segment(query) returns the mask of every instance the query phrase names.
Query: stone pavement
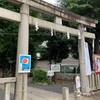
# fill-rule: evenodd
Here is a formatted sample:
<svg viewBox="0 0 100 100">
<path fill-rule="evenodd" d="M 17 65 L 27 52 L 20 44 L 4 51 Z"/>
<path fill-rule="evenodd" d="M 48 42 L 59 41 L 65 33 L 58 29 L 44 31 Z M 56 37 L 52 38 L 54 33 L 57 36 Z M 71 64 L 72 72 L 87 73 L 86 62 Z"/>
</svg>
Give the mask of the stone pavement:
<svg viewBox="0 0 100 100">
<path fill-rule="evenodd" d="M 70 100 L 76 100 L 74 98 L 74 94 L 73 89 L 72 86 L 73 88 L 72 84 L 74 83 L 69 84 L 67 83 L 60 84 L 48 85 L 40 85 L 42 84 L 39 85 L 33 84 L 30 82 L 28 82 L 28 93 L 27 100 L 63 100 L 62 97 L 62 87 L 69 87 L 70 93 Z M 88 97 L 84 96 L 83 95 L 81 100 L 100 100 L 100 91 L 96 92 L 95 93 L 95 94 Z M 0 100 L 4 100 L 4 85 L 0 85 Z M 14 86 L 12 83 L 11 88 L 11 99 L 9 100 L 14 100 L 13 94 L 14 90 Z"/>
<path fill-rule="evenodd" d="M 51 85 L 47 85 L 37 84 L 39 85 L 35 84 L 32 84 L 31 80 L 29 80 L 28 83 L 28 100 L 63 100 L 62 97 L 62 88 L 64 87 L 68 87 L 69 89 L 70 95 L 69 93 L 70 99 L 71 100 L 75 100 L 74 97 L 74 85 L 76 85 L 72 82 L 69 82 L 65 83 L 67 82 L 61 83 L 63 84 L 58 83 Z M 96 92 L 90 96 L 89 97 L 85 96 L 82 96 L 81 100 L 100 100 L 100 91 L 99 91 L 97 92 Z"/>
<path fill-rule="evenodd" d="M 34 88 L 28 87 L 28 100 L 64 100 L 62 98 L 62 94 L 61 93 L 57 93 L 50 91 L 45 90 L 36 88 L 32 87 Z M 100 100 L 100 92 L 97 92 L 99 93 L 95 93 L 94 95 L 88 97 L 84 96 L 83 95 L 81 100 Z M 70 93 L 70 100 L 75 100 L 74 97 L 74 93 Z"/>
</svg>

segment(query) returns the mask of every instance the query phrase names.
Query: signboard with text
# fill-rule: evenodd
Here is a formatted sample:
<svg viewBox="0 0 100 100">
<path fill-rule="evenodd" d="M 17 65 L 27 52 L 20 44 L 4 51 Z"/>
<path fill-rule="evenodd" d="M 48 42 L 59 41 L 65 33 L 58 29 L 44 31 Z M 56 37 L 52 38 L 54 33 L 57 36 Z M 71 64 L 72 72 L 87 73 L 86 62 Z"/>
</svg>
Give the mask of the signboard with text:
<svg viewBox="0 0 100 100">
<path fill-rule="evenodd" d="M 18 72 L 21 73 L 29 73 L 30 72 L 31 64 L 31 55 L 19 55 L 19 67 Z"/>
<path fill-rule="evenodd" d="M 60 72 L 60 64 L 51 64 L 51 70 L 55 72 Z"/>
</svg>

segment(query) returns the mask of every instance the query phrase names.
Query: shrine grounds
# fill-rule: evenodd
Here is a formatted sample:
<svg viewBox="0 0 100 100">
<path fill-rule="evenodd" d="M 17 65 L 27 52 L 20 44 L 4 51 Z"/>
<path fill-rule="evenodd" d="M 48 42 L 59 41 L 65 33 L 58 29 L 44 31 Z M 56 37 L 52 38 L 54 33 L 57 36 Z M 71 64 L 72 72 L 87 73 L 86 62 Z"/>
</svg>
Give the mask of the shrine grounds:
<svg viewBox="0 0 100 100">
<path fill-rule="evenodd" d="M 62 88 L 65 87 L 69 87 L 69 93 L 70 91 L 69 95 L 70 99 L 68 100 L 75 100 L 74 97 L 74 89 L 73 85 L 74 87 L 74 82 L 63 82 L 61 83 L 59 82 L 55 84 L 50 85 L 44 84 L 34 84 L 32 83 L 30 77 L 28 80 L 28 89 L 27 100 L 63 100 L 62 97 Z M 99 90 L 94 92 L 93 93 L 91 96 L 82 96 L 81 100 L 100 100 L 100 92 Z M 4 100 L 4 85 L 0 84 L 0 100 Z M 14 94 L 13 96 L 14 90 L 14 84 L 11 84 L 11 99 L 9 100 L 14 100 Z"/>
</svg>

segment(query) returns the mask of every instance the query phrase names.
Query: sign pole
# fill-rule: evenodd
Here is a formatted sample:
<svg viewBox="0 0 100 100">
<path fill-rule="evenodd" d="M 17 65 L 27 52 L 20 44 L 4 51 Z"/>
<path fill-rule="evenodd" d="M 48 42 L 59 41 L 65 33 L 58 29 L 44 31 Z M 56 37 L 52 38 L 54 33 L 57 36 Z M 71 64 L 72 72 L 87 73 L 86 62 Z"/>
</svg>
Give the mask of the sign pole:
<svg viewBox="0 0 100 100">
<path fill-rule="evenodd" d="M 21 22 L 19 26 L 18 39 L 17 55 L 16 68 L 16 80 L 17 78 L 16 85 L 15 96 L 15 100 L 27 100 L 27 73 L 23 73 L 22 75 L 22 73 L 18 73 L 19 61 L 19 55 L 22 54 L 26 54 L 27 55 L 28 54 L 28 50 L 29 38 L 29 5 L 25 4 L 22 4 L 21 7 L 20 11 L 21 15 Z"/>
</svg>

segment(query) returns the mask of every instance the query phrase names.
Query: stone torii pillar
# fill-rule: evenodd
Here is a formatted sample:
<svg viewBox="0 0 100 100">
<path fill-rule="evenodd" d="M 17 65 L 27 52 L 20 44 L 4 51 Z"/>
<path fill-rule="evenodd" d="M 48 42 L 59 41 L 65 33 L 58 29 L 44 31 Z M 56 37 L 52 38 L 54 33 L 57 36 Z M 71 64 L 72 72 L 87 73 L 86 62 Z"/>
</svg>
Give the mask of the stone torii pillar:
<svg viewBox="0 0 100 100">
<path fill-rule="evenodd" d="M 7 19 L 12 21 L 21 22 L 20 25 L 19 29 L 18 42 L 17 58 L 16 65 L 16 76 L 17 80 L 16 85 L 16 93 L 15 100 L 26 100 L 26 98 L 25 97 L 27 92 L 25 92 L 27 89 L 27 74 L 19 74 L 18 71 L 19 58 L 19 54 L 28 54 L 28 37 L 29 37 L 28 33 L 29 23 L 32 25 L 35 25 L 35 22 L 33 22 L 37 19 L 31 16 L 30 15 L 30 20 L 28 24 L 29 6 L 36 11 L 38 11 L 55 16 L 58 16 L 59 18 L 57 18 L 55 22 L 58 24 L 55 24 L 47 21 L 41 20 L 39 18 L 39 26 L 43 28 L 52 29 L 49 27 L 54 27 L 53 30 L 60 32 L 66 33 L 68 28 L 69 33 L 70 33 L 77 36 L 77 29 L 70 28 L 62 25 L 58 25 L 61 23 L 61 19 L 58 19 L 61 18 L 66 21 L 73 22 L 78 23 L 76 24 L 82 24 L 89 27 L 95 27 L 98 22 L 95 20 L 78 15 L 68 11 L 67 12 L 62 9 L 49 4 L 41 0 L 7 0 L 5 1 L 11 2 L 16 4 L 21 5 L 21 15 L 18 13 L 17 13 L 7 10 L 0 8 L 0 18 L 2 18 Z M 84 52 L 83 42 L 84 40 L 84 36 L 90 38 L 95 38 L 95 35 L 85 31 L 83 35 L 83 26 L 80 25 L 80 27 L 79 29 L 82 36 L 80 37 L 83 39 L 79 40 L 79 53 L 80 59 L 81 81 L 82 92 L 86 92 L 89 91 L 88 84 L 87 75 L 86 77 L 85 69 Z M 23 98 L 22 95 L 22 93 L 23 94 Z M 21 16 L 21 20 L 20 18 Z M 23 87 L 22 85 L 23 83 Z M 23 93 L 22 92 L 23 90 Z"/>
<path fill-rule="evenodd" d="M 19 59 L 19 55 L 22 54 L 26 54 L 27 56 L 28 52 L 29 40 L 29 5 L 25 4 L 22 4 L 21 7 L 20 11 L 21 15 L 20 18 L 21 16 L 21 21 L 19 26 L 18 41 L 17 54 L 16 69 L 16 80 L 17 78 L 16 85 L 15 96 L 15 100 L 27 100 L 27 72 L 26 74 L 18 73 Z"/>
<path fill-rule="evenodd" d="M 81 89 L 82 93 L 89 93 L 90 92 L 89 83 L 88 76 L 86 76 L 86 71 L 85 62 L 85 58 L 84 45 L 85 40 L 84 33 L 84 27 L 81 23 L 78 27 L 78 29 L 80 33 L 81 39 L 78 40 L 78 46 L 79 54 L 80 68 L 80 73 L 81 85 Z"/>
</svg>

